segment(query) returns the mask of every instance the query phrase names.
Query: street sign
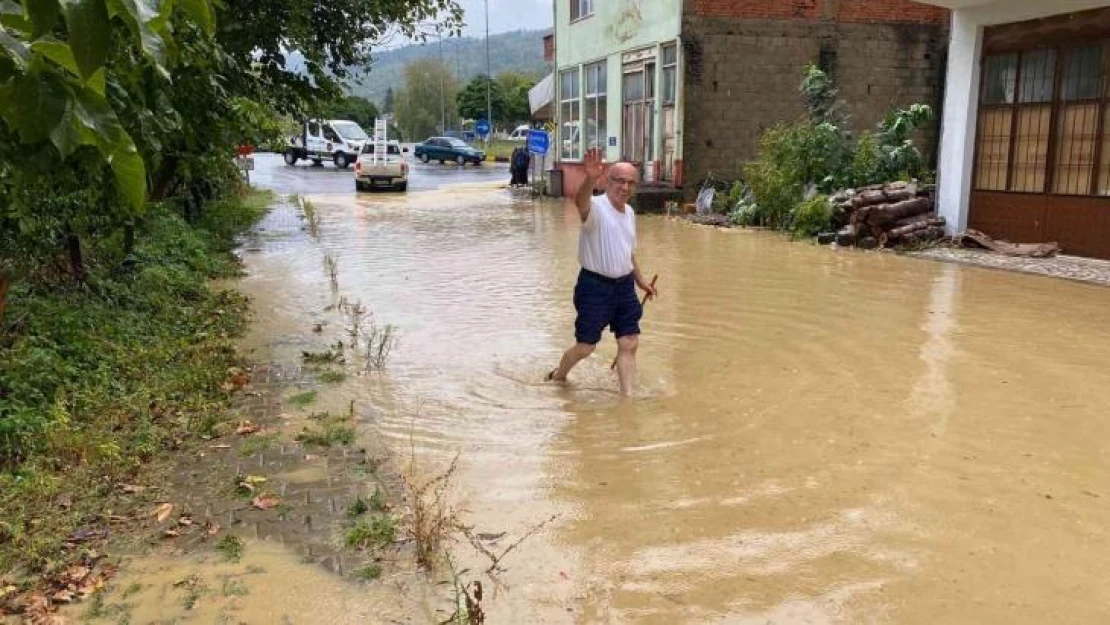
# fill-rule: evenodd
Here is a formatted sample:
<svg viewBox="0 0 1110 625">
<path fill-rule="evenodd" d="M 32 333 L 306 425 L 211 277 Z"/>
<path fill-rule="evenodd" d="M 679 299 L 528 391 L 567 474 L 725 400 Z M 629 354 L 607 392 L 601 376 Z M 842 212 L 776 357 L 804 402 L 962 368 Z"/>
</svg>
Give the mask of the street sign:
<svg viewBox="0 0 1110 625">
<path fill-rule="evenodd" d="M 547 132 L 533 129 L 528 131 L 527 142 L 528 151 L 535 154 L 546 154 L 549 148 L 549 136 Z"/>
<path fill-rule="evenodd" d="M 490 125 L 488 121 L 489 120 L 481 119 L 475 123 L 475 129 L 478 134 L 483 137 L 487 136 L 490 132 Z"/>
</svg>

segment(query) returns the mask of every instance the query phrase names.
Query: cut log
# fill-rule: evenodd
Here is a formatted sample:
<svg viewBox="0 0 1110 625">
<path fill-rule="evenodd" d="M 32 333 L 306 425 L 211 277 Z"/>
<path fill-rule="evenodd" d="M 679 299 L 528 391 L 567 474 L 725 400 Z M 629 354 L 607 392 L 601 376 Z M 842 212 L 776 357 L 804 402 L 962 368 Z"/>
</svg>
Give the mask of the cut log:
<svg viewBox="0 0 1110 625">
<path fill-rule="evenodd" d="M 935 241 L 943 238 L 945 234 L 944 228 L 939 226 L 930 226 L 930 227 L 910 233 L 902 237 L 900 243 L 904 245 L 912 245 L 930 241 Z"/>
<path fill-rule="evenodd" d="M 836 242 L 839 246 L 851 246 L 855 244 L 857 236 L 857 230 L 854 225 L 848 225 L 837 233 Z"/>
<path fill-rule="evenodd" d="M 853 197 L 851 201 L 854 208 L 859 209 L 868 206 L 885 203 L 887 199 L 885 192 L 881 189 L 876 189 L 866 190 Z"/>
<path fill-rule="evenodd" d="M 930 225 L 928 220 L 920 220 L 891 230 L 886 233 L 889 238 L 896 239 L 914 232 L 927 229 Z"/>
<path fill-rule="evenodd" d="M 860 210 L 867 213 L 861 218 L 869 225 L 885 227 L 901 219 L 930 212 L 933 206 L 931 199 L 927 198 L 915 198 L 899 202 L 869 207 Z"/>
<path fill-rule="evenodd" d="M 1060 251 L 1059 244 L 1055 242 L 1032 244 L 1018 244 L 1000 240 L 996 240 L 981 232 L 973 229 L 969 229 L 954 238 L 958 243 L 967 247 L 981 247 L 1008 256 L 1039 258 L 1044 258 L 1054 256 Z"/>
<path fill-rule="evenodd" d="M 867 236 L 869 237 L 863 237 L 858 240 L 857 245 L 858 248 L 868 250 L 876 249 L 878 246 L 878 240 L 874 237 Z"/>
</svg>

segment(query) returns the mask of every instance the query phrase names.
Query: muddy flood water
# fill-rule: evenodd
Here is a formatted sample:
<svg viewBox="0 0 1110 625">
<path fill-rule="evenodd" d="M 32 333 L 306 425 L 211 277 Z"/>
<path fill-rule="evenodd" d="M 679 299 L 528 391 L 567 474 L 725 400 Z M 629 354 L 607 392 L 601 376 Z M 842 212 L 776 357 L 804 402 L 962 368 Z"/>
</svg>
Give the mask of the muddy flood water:
<svg viewBox="0 0 1110 625">
<path fill-rule="evenodd" d="M 318 239 L 306 234 L 292 204 L 274 209 L 245 253 L 248 275 L 240 287 L 254 299 L 256 322 L 247 343 L 264 362 L 297 362 L 302 350 L 321 349 L 342 332 L 324 311 L 339 296 L 365 304 L 378 323 L 397 326 L 399 341 L 384 372 L 350 378 L 327 400 L 339 406 L 354 398 L 374 416 L 365 435 L 381 438 L 399 460 L 415 457 L 431 472 L 460 457 L 451 497 L 475 532 L 506 533 L 502 546 L 546 519 L 555 519 L 506 557 L 496 585 L 480 574 L 489 562 L 464 541 L 451 548 L 465 579 L 486 579 L 485 611 L 490 624 L 589 623 L 727 624 L 1110 623 L 1110 590 L 1103 577 L 1110 549 L 1110 289 L 872 253 L 835 252 L 761 233 L 715 231 L 656 216 L 639 218 L 639 261 L 649 275 L 658 273 L 661 299 L 646 306 L 637 400 L 621 403 L 609 364 L 616 350 L 610 335 L 563 387 L 539 381 L 573 339 L 572 287 L 576 274 L 577 215 L 564 203 L 515 195 L 487 177 L 406 194 L 356 194 L 344 184 L 328 190 L 313 181 L 330 172 L 272 167 L 257 174 L 259 184 L 308 197 L 321 217 Z M 287 557 L 270 547 L 263 553 L 274 583 L 255 584 L 236 621 L 278 623 L 274 605 L 286 606 L 286 622 L 433 622 L 431 600 L 405 615 L 388 591 L 358 589 Z M 338 289 L 330 287 L 324 256 L 335 259 Z"/>
</svg>

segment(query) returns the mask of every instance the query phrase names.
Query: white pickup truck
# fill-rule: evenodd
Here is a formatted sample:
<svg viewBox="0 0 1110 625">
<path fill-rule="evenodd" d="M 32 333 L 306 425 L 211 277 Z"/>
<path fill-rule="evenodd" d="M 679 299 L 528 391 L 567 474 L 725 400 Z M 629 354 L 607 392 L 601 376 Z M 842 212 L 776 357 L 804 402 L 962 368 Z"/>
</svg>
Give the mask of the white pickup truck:
<svg viewBox="0 0 1110 625">
<path fill-rule="evenodd" d="M 397 141 L 382 141 L 384 149 L 375 153 L 375 142 L 372 140 L 365 143 L 361 153 L 356 161 L 354 170 L 356 191 L 367 191 L 378 185 L 387 186 L 399 191 L 406 191 L 409 167 L 404 158 L 404 151 Z"/>
<path fill-rule="evenodd" d="M 292 137 L 284 155 L 285 163 L 293 166 L 300 160 L 310 160 L 319 167 L 325 160 L 333 162 L 337 168 L 344 169 L 356 160 L 363 147 L 369 140 L 369 136 L 356 122 L 345 120 L 312 120 L 305 122 L 300 135 Z"/>
</svg>

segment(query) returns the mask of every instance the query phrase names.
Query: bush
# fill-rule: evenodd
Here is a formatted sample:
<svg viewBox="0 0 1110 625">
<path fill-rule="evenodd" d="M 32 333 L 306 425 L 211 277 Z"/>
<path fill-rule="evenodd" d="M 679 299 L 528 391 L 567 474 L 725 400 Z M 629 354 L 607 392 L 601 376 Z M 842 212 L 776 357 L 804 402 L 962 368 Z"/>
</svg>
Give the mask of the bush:
<svg viewBox="0 0 1110 625">
<path fill-rule="evenodd" d="M 744 177 L 748 182 L 755 200 L 755 206 L 747 212 L 746 225 L 757 225 L 778 228 L 783 228 L 788 225 L 790 212 L 793 207 L 801 198 L 801 188 L 784 174 L 783 170 L 767 163 L 757 161 L 746 166 L 743 171 Z"/>
<path fill-rule="evenodd" d="M 794 234 L 797 238 L 813 237 L 822 232 L 830 230 L 832 217 L 832 207 L 828 196 L 819 194 L 795 206 L 792 212 L 792 222 L 791 227 Z"/>
<path fill-rule="evenodd" d="M 933 119 L 932 108 L 918 103 L 906 109 L 891 111 L 874 132 L 862 134 L 855 144 L 842 128 L 846 124 L 832 81 L 819 69 L 810 65 L 800 88 L 808 113 L 807 117 L 791 123 L 778 124 L 764 132 L 759 141 L 758 158 L 742 167 L 743 184 L 735 185 L 727 200 L 730 220 L 737 225 L 760 225 L 791 231 L 797 236 L 812 236 L 831 226 L 831 210 L 824 195 L 802 201 L 814 189 L 825 194 L 849 186 L 860 186 L 906 178 L 930 178 L 923 156 L 909 137 L 915 130 Z M 746 198 L 744 189 L 750 189 L 751 199 Z"/>
<path fill-rule="evenodd" d="M 45 280 L 21 283 L 8 311 L 10 318 L 22 320 L 17 329 L 0 337 L 0 574 L 17 560 L 31 570 L 51 559 L 67 534 L 113 505 L 114 482 L 132 477 L 139 467 L 161 452 L 175 448 L 207 418 L 222 415 L 228 396 L 220 387 L 238 361 L 232 339 L 245 328 L 246 299 L 232 292 L 217 292 L 208 286 L 209 278 L 231 276 L 238 269 L 230 254 L 221 253 L 236 225 L 247 225 L 247 208 L 229 203 L 209 213 L 211 231 L 190 226 L 166 204 L 152 204 L 136 235 L 133 266 L 122 270 L 111 263 L 90 263 L 90 274 L 83 285 Z M 65 492 L 74 503 L 66 511 L 58 511 L 51 498 Z M 90 259 L 105 254 L 103 250 L 90 245 Z M 245 203 L 257 209 L 264 199 L 252 197 Z"/>
</svg>

